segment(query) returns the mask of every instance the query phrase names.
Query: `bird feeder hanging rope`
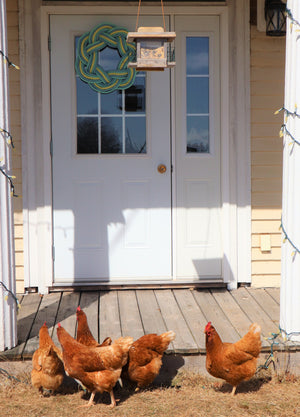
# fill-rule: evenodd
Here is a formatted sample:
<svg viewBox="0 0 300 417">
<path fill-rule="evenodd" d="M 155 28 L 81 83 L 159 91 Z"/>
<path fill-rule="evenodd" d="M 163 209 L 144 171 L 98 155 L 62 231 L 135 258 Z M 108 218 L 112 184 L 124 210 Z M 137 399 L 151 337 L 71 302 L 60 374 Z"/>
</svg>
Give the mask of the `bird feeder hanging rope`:
<svg viewBox="0 0 300 417">
<path fill-rule="evenodd" d="M 161 0 L 162 15 L 163 19 L 163 24 L 164 32 L 166 32 L 165 18 L 164 13 L 164 9 L 163 0 Z M 140 12 L 141 2 L 141 0 L 139 0 L 138 10 L 136 24 L 136 28 L 135 30 L 137 33 L 138 29 L 138 24 Z"/>
</svg>

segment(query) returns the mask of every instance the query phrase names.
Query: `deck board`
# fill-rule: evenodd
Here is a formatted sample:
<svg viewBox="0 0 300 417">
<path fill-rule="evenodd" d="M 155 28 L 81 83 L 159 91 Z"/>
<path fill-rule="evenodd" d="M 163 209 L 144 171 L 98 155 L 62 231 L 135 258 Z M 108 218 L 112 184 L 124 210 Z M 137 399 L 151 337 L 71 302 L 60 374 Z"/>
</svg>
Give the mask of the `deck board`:
<svg viewBox="0 0 300 417">
<path fill-rule="evenodd" d="M 79 304 L 80 292 L 63 292 L 62 296 L 58 311 L 56 320 L 56 324 L 60 323 L 63 328 L 75 339 L 76 319 L 76 310 Z M 55 344 L 60 345 L 57 337 L 56 326 L 52 334 L 52 338 Z"/>
<path fill-rule="evenodd" d="M 274 299 L 264 290 L 266 289 L 256 289 L 249 291 L 247 288 L 247 292 L 250 293 L 253 298 L 258 302 L 260 306 L 265 312 L 277 327 L 279 327 L 278 306 L 278 305 Z"/>
<path fill-rule="evenodd" d="M 161 312 L 160 308 L 158 304 L 153 290 L 137 290 L 136 293 L 138 303 L 144 331 L 145 334 L 154 333 L 159 334 L 163 333 L 167 331 Z"/>
<path fill-rule="evenodd" d="M 200 291 L 194 291 L 193 293 L 196 300 L 198 304 L 201 308 L 206 318 L 207 322 L 211 321 L 213 325 L 216 329 L 220 336 L 222 340 L 232 343 L 237 341 L 240 337 L 238 333 L 232 325 L 212 295 L 209 290 L 204 290 Z"/>
<path fill-rule="evenodd" d="M 137 302 L 136 295 L 134 290 L 127 290 L 125 291 L 119 291 L 118 294 L 119 305 L 121 324 L 122 332 L 122 336 L 131 336 L 136 340 L 143 336 L 144 332 L 142 323 Z"/>
<path fill-rule="evenodd" d="M 28 340 L 30 333 L 32 327 L 40 304 L 42 300 L 41 296 L 38 294 L 29 294 L 19 300 L 21 308 L 18 312 L 17 319 L 17 330 L 18 342 L 17 346 L 9 351 L 10 356 L 18 359 L 21 358 L 25 349 L 27 340 Z"/>
<path fill-rule="evenodd" d="M 278 288 L 267 288 L 265 289 L 268 294 L 275 300 L 279 307 L 280 303 L 280 289 Z"/>
<path fill-rule="evenodd" d="M 46 322 L 50 336 L 52 334 L 52 330 L 55 323 L 55 319 L 61 295 L 58 293 L 53 293 L 46 297 L 43 297 L 39 306 L 30 334 L 29 339 L 23 352 L 24 357 L 30 356 L 31 352 L 37 350 L 39 343 L 39 331 L 42 325 Z"/>
<path fill-rule="evenodd" d="M 155 290 L 156 297 L 158 301 L 158 303 L 166 324 L 167 330 L 172 330 L 176 333 L 176 337 L 173 343 L 175 352 L 180 353 L 184 351 L 190 353 L 198 352 L 198 347 L 190 331 L 184 318 L 181 313 L 177 303 L 171 290 Z"/>
<path fill-rule="evenodd" d="M 218 290 L 213 292 L 213 296 L 228 319 L 234 327 L 241 338 L 248 331 L 251 324 L 251 322 L 247 315 L 242 311 L 240 307 L 230 293 L 226 291 Z"/>
<path fill-rule="evenodd" d="M 17 321 L 18 343 L 20 344 L 27 341 L 28 337 L 36 315 L 40 304 L 42 300 L 41 296 L 38 294 L 29 294 L 22 299 L 21 308 L 18 313 L 17 317 Z"/>
<path fill-rule="evenodd" d="M 118 301 L 118 295 L 117 291 L 112 291 L 104 292 L 100 292 L 99 307 L 99 325 L 100 341 L 102 342 L 106 337 L 110 337 L 114 340 L 122 336 L 120 319 Z"/>
<path fill-rule="evenodd" d="M 191 332 L 193 335 L 199 349 L 205 349 L 205 342 L 204 329 L 206 322 L 205 318 L 194 298 L 191 290 L 187 289 L 188 290 L 173 290 L 174 295 Z"/>
<path fill-rule="evenodd" d="M 213 292 L 213 296 L 218 303 L 220 307 L 236 330 L 240 337 L 242 337 L 248 332 L 249 328 L 252 323 L 248 316 L 244 312 L 234 298 L 231 293 L 227 291 L 218 290 Z M 270 346 L 270 343 L 264 339 L 262 339 L 262 346 L 266 347 Z"/>
<path fill-rule="evenodd" d="M 86 312 L 89 326 L 95 338 L 102 342 L 105 337 L 109 336 L 114 340 L 122 335 L 129 335 L 136 339 L 144 334 L 153 333 L 160 334 L 168 330 L 173 330 L 176 334 L 176 339 L 169 346 L 167 353 L 190 354 L 205 353 L 204 327 L 208 321 L 212 322 L 223 340 L 227 342 L 234 342 L 244 335 L 252 322 L 258 322 L 262 328 L 262 344 L 265 351 L 270 351 L 271 343 L 268 339 L 271 333 L 277 334 L 279 330 L 280 292 L 279 288 L 241 288 L 231 291 L 216 288 L 210 290 L 200 289 L 196 290 L 184 289 L 139 289 L 122 290 L 80 291 L 76 292 L 66 291 L 54 292 L 43 296 L 38 294 L 29 294 L 19 297 L 21 308 L 17 316 L 18 344 L 15 348 L 0 353 L 9 359 L 23 359 L 30 358 L 38 345 L 38 333 L 42 324 L 46 321 L 55 343 L 59 346 L 56 333 L 56 325 L 59 321 L 65 329 L 74 337 L 76 333 L 76 309 L 78 305 Z M 284 346 L 294 350 L 300 350 L 300 344 L 282 342 L 278 339 L 282 345 L 272 347 L 281 350 Z"/>
<path fill-rule="evenodd" d="M 82 292 L 80 298 L 79 304 L 81 309 L 85 312 L 90 330 L 94 338 L 99 342 L 98 316 L 99 306 L 99 291 L 90 291 L 88 292 Z M 76 337 L 77 335 L 77 322 L 76 324 Z"/>
<path fill-rule="evenodd" d="M 266 313 L 261 309 L 259 304 L 256 301 L 249 293 L 245 288 L 240 288 L 240 289 L 232 291 L 233 296 L 252 322 L 256 322 L 260 324 L 262 331 L 262 336 L 268 338 L 272 332 L 277 333 L 279 328 L 271 321 Z"/>
</svg>

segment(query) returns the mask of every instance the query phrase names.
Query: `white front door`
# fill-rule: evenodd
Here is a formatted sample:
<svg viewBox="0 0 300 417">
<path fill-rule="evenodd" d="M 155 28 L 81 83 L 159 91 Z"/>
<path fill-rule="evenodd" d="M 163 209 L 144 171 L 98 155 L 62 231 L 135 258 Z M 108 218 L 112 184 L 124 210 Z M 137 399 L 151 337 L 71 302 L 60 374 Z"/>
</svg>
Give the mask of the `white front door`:
<svg viewBox="0 0 300 417">
<path fill-rule="evenodd" d="M 169 20 L 176 32 L 176 67 L 173 78 L 170 71 L 138 73 L 134 86 L 127 90 L 104 94 L 97 93 L 75 76 L 74 66 L 76 38 L 103 22 L 123 27 L 131 31 L 135 30 L 136 16 L 65 16 L 53 15 L 50 19 L 51 51 L 53 212 L 54 284 L 80 283 L 85 284 L 102 281 L 121 282 L 154 280 L 220 278 L 222 258 L 220 164 L 220 129 L 218 95 L 220 91 L 219 78 L 218 17 L 188 17 L 176 16 Z M 107 47 L 100 55 L 100 62 L 111 70 L 116 58 L 116 50 Z M 156 26 L 157 17 L 147 16 L 142 25 Z M 161 164 L 167 170 L 161 174 L 158 169 Z"/>
</svg>

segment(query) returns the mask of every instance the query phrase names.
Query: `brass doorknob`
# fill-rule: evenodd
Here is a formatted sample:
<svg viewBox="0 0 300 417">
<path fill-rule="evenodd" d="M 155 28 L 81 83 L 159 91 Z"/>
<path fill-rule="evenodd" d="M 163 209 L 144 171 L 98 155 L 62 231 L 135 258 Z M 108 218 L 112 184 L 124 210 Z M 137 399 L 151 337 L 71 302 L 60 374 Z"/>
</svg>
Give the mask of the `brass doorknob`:
<svg viewBox="0 0 300 417">
<path fill-rule="evenodd" d="M 167 169 L 165 165 L 163 164 L 159 164 L 157 168 L 158 172 L 162 174 L 166 172 Z"/>
</svg>

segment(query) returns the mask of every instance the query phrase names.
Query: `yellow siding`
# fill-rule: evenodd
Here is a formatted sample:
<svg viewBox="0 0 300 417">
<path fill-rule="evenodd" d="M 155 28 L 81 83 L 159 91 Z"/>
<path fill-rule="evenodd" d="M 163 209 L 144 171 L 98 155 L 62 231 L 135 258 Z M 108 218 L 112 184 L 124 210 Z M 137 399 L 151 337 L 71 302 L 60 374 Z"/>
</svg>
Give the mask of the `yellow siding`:
<svg viewBox="0 0 300 417">
<path fill-rule="evenodd" d="M 285 38 L 271 38 L 262 33 L 257 31 L 256 27 L 252 25 L 251 30 L 251 166 L 252 178 L 251 182 L 252 190 L 252 285 L 256 287 L 280 285 L 281 261 L 281 233 L 279 228 L 280 224 L 282 193 L 282 140 L 278 137 L 283 118 L 283 114 L 274 115 L 275 111 L 283 106 L 284 98 Z M 261 235 L 266 235 L 270 239 L 271 251 L 261 251 Z"/>
<path fill-rule="evenodd" d="M 273 275 L 270 273 L 263 275 L 253 275 L 252 277 L 252 281 L 251 285 L 252 287 L 261 288 L 262 286 L 265 287 L 280 287 L 280 275 L 278 274 Z"/>
<path fill-rule="evenodd" d="M 16 289 L 17 293 L 24 293 L 24 280 L 23 227 L 22 202 L 22 178 L 21 139 L 20 86 L 20 72 L 12 67 L 9 70 L 10 111 L 10 129 L 13 139 L 15 147 L 12 152 L 12 168 L 13 174 L 17 178 L 14 180 L 15 192 L 21 197 L 13 198 L 14 216 L 15 251 L 16 279 Z M 18 20 L 18 0 L 11 0 L 6 2 L 7 12 L 8 53 L 10 60 L 15 64 L 19 65 L 19 45 L 18 41 L 19 37 Z"/>
</svg>

